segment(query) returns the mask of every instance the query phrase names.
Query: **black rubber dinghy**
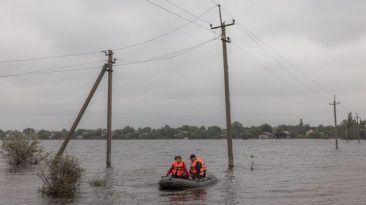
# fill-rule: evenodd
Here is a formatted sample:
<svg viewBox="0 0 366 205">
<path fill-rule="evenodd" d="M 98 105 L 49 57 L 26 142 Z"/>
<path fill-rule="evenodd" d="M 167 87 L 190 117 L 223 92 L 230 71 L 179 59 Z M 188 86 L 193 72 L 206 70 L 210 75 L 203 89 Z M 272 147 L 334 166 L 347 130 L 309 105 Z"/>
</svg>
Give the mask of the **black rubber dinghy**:
<svg viewBox="0 0 366 205">
<path fill-rule="evenodd" d="M 166 189 L 175 190 L 192 188 L 205 187 L 216 183 L 217 182 L 217 178 L 213 175 L 208 175 L 207 177 L 197 180 L 183 179 L 179 178 L 165 177 L 161 177 L 163 178 L 159 180 L 159 185 L 161 189 Z"/>
</svg>

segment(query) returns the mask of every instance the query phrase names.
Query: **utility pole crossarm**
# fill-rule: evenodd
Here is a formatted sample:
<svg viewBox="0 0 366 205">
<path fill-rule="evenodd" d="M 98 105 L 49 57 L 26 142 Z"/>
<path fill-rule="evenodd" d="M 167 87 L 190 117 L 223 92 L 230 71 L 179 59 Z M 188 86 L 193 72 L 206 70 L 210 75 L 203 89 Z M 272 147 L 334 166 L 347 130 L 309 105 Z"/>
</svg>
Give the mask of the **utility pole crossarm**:
<svg viewBox="0 0 366 205">
<path fill-rule="evenodd" d="M 222 22 L 223 25 L 213 27 L 211 23 L 210 27 L 211 25 L 211 29 L 215 29 L 219 28 L 226 27 L 230 26 L 235 25 L 235 21 L 233 18 L 232 23 L 228 24 L 225 24 L 225 22 Z"/>
</svg>

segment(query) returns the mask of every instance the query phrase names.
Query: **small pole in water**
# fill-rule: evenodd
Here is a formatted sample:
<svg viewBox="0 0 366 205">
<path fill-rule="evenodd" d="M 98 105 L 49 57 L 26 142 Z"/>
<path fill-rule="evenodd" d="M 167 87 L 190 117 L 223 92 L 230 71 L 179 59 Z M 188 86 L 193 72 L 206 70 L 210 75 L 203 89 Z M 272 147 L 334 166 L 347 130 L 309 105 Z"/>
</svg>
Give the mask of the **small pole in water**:
<svg viewBox="0 0 366 205">
<path fill-rule="evenodd" d="M 338 140 L 337 125 L 337 119 L 336 110 L 336 106 L 340 104 L 340 101 L 336 102 L 336 96 L 334 93 L 334 98 L 333 103 L 330 103 L 328 104 L 333 106 L 334 114 L 335 130 L 335 139 L 336 149 L 338 149 Z"/>
<path fill-rule="evenodd" d="M 221 35 L 223 54 L 224 74 L 225 96 L 226 118 L 226 133 L 228 149 L 228 153 L 229 169 L 230 169 L 234 167 L 233 152 L 232 139 L 231 124 L 231 120 L 230 99 L 229 78 L 228 64 L 227 53 L 227 46 L 226 44 L 231 42 L 229 37 L 226 36 L 226 27 L 230 26 L 235 24 L 235 20 L 233 18 L 232 23 L 226 24 L 226 23 L 222 21 L 221 11 L 221 7 L 219 3 L 217 6 L 219 7 L 220 25 L 213 28 L 210 24 L 211 29 L 216 29 L 221 28 Z"/>
<path fill-rule="evenodd" d="M 358 143 L 360 143 L 360 132 L 359 128 L 360 120 L 358 113 L 356 113 L 357 125 L 357 131 L 358 139 Z"/>
<path fill-rule="evenodd" d="M 254 167 L 254 160 L 253 161 L 252 159 L 251 166 L 250 170 L 253 171 Z M 251 154 L 250 158 L 254 158 L 253 154 L 252 156 Z"/>
</svg>

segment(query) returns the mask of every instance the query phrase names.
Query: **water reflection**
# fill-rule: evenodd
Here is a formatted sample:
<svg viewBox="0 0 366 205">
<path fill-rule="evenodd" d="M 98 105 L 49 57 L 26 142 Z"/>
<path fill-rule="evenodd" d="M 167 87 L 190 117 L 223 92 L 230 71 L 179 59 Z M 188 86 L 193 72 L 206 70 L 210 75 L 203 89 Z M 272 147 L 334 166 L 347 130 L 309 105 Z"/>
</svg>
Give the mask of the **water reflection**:
<svg viewBox="0 0 366 205">
<path fill-rule="evenodd" d="M 235 200 L 239 197 L 237 196 L 238 190 L 238 181 L 234 174 L 234 170 L 233 168 L 229 168 L 222 182 L 221 190 L 223 194 L 224 204 L 232 205 L 233 204 L 238 204 L 240 203 Z"/>
<path fill-rule="evenodd" d="M 117 195 L 113 185 L 113 178 L 114 172 L 113 168 L 106 168 L 104 172 L 104 175 L 102 179 L 104 179 L 106 183 L 105 182 L 105 186 L 98 187 L 94 187 L 94 192 L 97 196 L 98 200 L 98 202 L 101 202 L 110 204 L 114 203 Z"/>
<path fill-rule="evenodd" d="M 13 173 L 7 171 L 8 166 L 4 160 L 0 158 L 0 204 L 73 204 L 202 204 L 279 204 L 283 205 L 298 204 L 365 204 L 366 198 L 365 174 L 366 166 L 366 143 L 343 146 L 341 150 L 335 151 L 333 146 L 329 146 L 333 141 L 323 140 L 235 140 L 236 150 L 235 172 L 227 172 L 227 159 L 222 140 L 147 140 L 113 141 L 113 169 L 105 169 L 105 156 L 100 154 L 105 147 L 105 143 L 101 141 L 76 140 L 67 147 L 70 154 L 79 158 L 86 171 L 78 193 L 73 201 L 50 197 L 40 194 L 37 190 L 43 184 L 36 174 L 36 170 L 25 170 L 21 172 Z M 214 170 L 214 174 L 219 179 L 218 183 L 202 190 L 189 190 L 177 192 L 168 192 L 159 190 L 157 181 L 166 168 L 161 165 L 170 159 L 170 154 L 180 152 L 196 153 L 200 148 L 200 155 L 205 156 L 209 170 Z M 108 181 L 107 187 L 91 187 L 87 181 L 98 177 L 102 178 L 105 176 Z M 52 152 L 57 151 L 62 141 L 47 140 L 42 142 L 46 150 Z M 251 160 L 245 157 L 255 153 L 254 172 L 250 171 Z"/>
<path fill-rule="evenodd" d="M 190 202 L 190 204 L 194 203 L 195 204 L 205 204 L 205 203 L 207 199 L 207 193 L 206 189 L 200 188 L 196 188 L 198 189 L 190 189 L 182 191 L 166 191 L 162 192 L 161 196 L 167 197 L 170 204 L 188 204 L 185 202 Z"/>
</svg>

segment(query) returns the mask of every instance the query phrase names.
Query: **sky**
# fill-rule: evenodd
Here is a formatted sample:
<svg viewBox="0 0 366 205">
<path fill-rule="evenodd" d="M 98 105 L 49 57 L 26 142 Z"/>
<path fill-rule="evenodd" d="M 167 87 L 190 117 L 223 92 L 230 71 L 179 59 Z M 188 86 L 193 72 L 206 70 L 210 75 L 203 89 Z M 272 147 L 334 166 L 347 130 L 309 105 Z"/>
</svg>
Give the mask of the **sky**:
<svg viewBox="0 0 366 205">
<path fill-rule="evenodd" d="M 211 30 L 209 24 L 219 26 L 219 13 L 215 2 L 222 4 L 222 19 L 229 24 L 234 17 L 236 24 L 225 29 L 231 40 L 228 49 L 232 121 L 240 121 L 245 127 L 267 123 L 275 126 L 281 124 L 298 124 L 301 117 L 306 124 L 315 125 L 321 124 L 328 125 L 333 124 L 333 110 L 329 104 L 335 93 L 340 103 L 338 110 L 338 119 L 344 119 L 349 111 L 366 117 L 365 103 L 366 77 L 365 63 L 366 40 L 365 1 L 361 0 L 296 0 L 246 0 L 240 1 L 224 0 L 108 0 L 104 1 L 88 0 L 31 0 L 27 1 L 13 0 L 0 0 L 0 130 L 30 128 L 60 130 L 71 126 L 107 57 L 100 51 L 112 49 L 116 60 L 113 75 L 113 129 L 129 126 L 138 127 L 160 127 L 166 125 L 174 127 L 184 125 L 225 126 L 225 110 L 222 47 L 219 30 Z M 79 125 L 80 128 L 94 129 L 106 127 L 107 95 L 107 75 L 102 81 Z M 48 73 L 28 74 L 38 70 L 59 71 Z M 182 50 L 187 51 L 176 56 L 166 55 Z"/>
</svg>

